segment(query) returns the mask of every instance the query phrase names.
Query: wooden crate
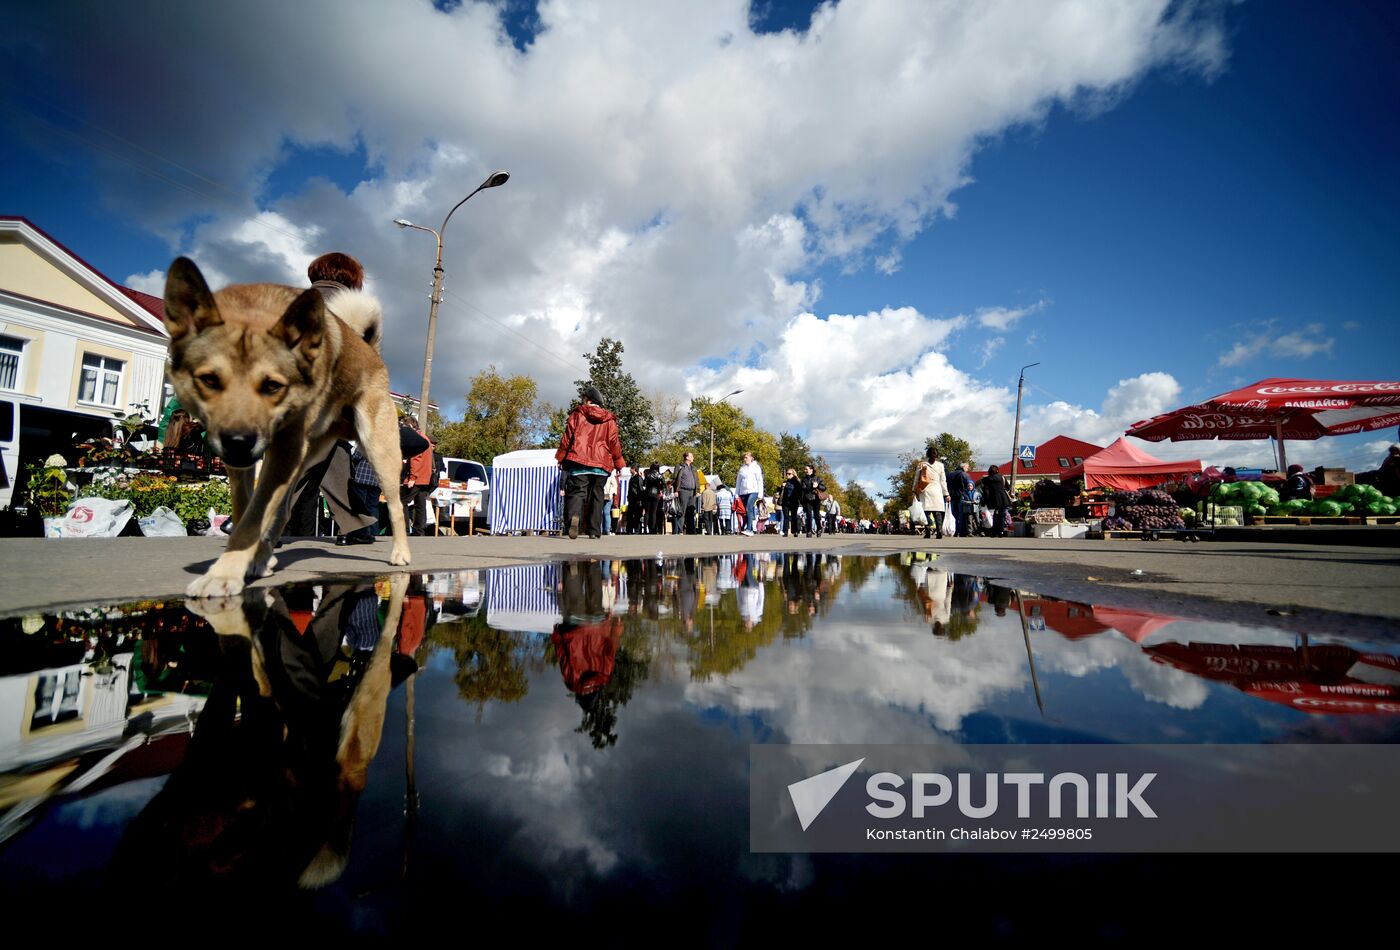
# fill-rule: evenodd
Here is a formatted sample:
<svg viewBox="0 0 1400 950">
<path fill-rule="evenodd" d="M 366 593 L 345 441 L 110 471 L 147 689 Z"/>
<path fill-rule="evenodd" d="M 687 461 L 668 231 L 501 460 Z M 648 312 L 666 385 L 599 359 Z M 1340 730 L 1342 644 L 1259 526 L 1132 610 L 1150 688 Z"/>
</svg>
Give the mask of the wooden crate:
<svg viewBox="0 0 1400 950">
<path fill-rule="evenodd" d="M 1206 534 L 1210 533 L 1199 529 L 1147 529 L 1149 536 L 1145 538 L 1142 530 L 1111 530 L 1101 532 L 1100 536 L 1105 540 L 1178 540 L 1185 536 Z"/>
<path fill-rule="evenodd" d="M 1328 526 L 1359 525 L 1363 523 L 1363 517 L 1357 516 L 1248 516 L 1248 524 L 1258 526 Z"/>
</svg>

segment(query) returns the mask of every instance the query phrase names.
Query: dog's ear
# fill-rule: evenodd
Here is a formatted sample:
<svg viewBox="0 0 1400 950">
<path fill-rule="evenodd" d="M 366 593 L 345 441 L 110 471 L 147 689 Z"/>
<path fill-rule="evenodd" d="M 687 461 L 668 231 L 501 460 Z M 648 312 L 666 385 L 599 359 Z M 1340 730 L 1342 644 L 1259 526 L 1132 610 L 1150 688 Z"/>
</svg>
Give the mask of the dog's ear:
<svg viewBox="0 0 1400 950">
<path fill-rule="evenodd" d="M 191 331 L 197 332 L 223 323 L 209 288 L 197 266 L 188 258 L 180 257 L 173 262 L 168 272 L 164 300 L 164 323 L 172 339 L 178 339 Z"/>
<path fill-rule="evenodd" d="M 308 289 L 300 294 L 287 309 L 278 323 L 270 331 L 272 335 L 284 341 L 289 349 L 300 349 L 306 359 L 315 360 L 325 333 L 325 310 L 322 295 L 318 290 Z"/>
</svg>

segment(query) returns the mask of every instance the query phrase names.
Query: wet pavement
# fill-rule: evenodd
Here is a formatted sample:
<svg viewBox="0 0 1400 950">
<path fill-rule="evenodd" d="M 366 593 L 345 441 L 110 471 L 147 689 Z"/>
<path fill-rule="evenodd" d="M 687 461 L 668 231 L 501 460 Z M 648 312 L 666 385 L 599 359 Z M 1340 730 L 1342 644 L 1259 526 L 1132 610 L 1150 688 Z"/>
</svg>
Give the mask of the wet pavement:
<svg viewBox="0 0 1400 950">
<path fill-rule="evenodd" d="M 654 943 L 665 926 L 670 944 L 735 945 L 782 923 L 785 932 L 827 935 L 868 921 L 872 907 L 905 907 L 940 894 L 975 934 L 1045 933 L 1045 918 L 1092 887 L 1095 907 L 1054 927 L 1098 936 L 1152 927 L 1153 915 L 1128 898 L 1144 888 L 1172 887 L 1186 868 L 1196 888 L 1229 890 L 1240 871 L 1265 871 L 1264 859 L 945 855 L 776 855 L 749 852 L 749 745 L 778 743 L 1393 743 L 1400 739 L 1400 640 L 1384 624 L 1363 633 L 1309 632 L 1068 600 L 961 570 L 923 552 L 857 557 L 809 551 L 696 558 L 598 559 L 259 588 L 225 602 L 139 601 L 0 621 L 0 884 L 12 909 L 31 908 L 36 920 L 70 905 L 74 894 L 120 894 L 156 917 L 239 928 L 276 914 L 280 934 L 398 936 L 439 931 L 443 919 L 487 914 L 535 933 L 591 934 L 599 945 Z M 257 918 L 228 913 L 231 899 L 256 901 Z M 1351 881 L 1347 896 L 1363 900 L 1367 884 Z"/>
<path fill-rule="evenodd" d="M 1400 623 L 1400 549 L 1382 546 L 1240 542 L 1198 543 L 1088 540 L 967 538 L 927 541 L 914 535 L 838 535 L 812 539 L 789 539 L 768 535 L 751 538 L 687 536 L 607 536 L 597 540 L 536 536 L 411 538 L 414 571 L 449 572 L 572 558 L 705 557 L 736 551 L 879 555 L 892 552 L 934 552 L 963 572 L 1019 580 L 1064 597 L 1192 615 L 1207 603 L 1211 615 L 1246 622 L 1281 623 L 1280 610 L 1304 629 L 1339 623 L 1345 630 L 1367 625 L 1371 617 Z M 225 549 L 223 538 L 15 539 L 0 541 L 0 616 L 141 596 L 175 597 Z M 382 538 L 372 546 L 341 548 L 324 539 L 291 540 L 278 550 L 276 571 L 257 585 L 272 586 L 339 575 L 370 577 L 387 571 L 388 540 Z M 1378 538 L 1400 528 L 1371 528 Z"/>
</svg>

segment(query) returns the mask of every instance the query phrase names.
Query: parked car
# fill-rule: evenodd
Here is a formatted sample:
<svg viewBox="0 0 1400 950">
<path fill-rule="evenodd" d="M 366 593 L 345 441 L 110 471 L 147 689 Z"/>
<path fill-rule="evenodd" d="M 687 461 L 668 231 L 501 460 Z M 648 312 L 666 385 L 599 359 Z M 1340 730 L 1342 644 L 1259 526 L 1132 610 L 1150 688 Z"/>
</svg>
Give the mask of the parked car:
<svg viewBox="0 0 1400 950">
<path fill-rule="evenodd" d="M 472 497 L 473 521 L 477 530 L 489 529 L 490 470 L 480 462 L 460 458 L 444 457 L 448 480 L 453 488 L 466 491 Z M 461 522 L 459 533 L 465 533 L 469 506 L 464 502 L 453 505 L 452 521 L 455 531 Z"/>
</svg>

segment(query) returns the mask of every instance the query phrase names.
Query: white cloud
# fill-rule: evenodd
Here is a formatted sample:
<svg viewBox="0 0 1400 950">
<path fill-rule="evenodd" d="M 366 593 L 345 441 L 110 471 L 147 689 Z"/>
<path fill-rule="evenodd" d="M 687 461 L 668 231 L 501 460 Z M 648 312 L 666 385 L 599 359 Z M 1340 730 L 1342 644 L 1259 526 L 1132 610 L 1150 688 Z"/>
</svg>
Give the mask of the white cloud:
<svg viewBox="0 0 1400 950">
<path fill-rule="evenodd" d="M 982 358 L 979 368 L 986 366 L 1000 348 L 1005 344 L 1005 337 L 995 337 L 985 341 L 981 346 L 980 351 Z"/>
<path fill-rule="evenodd" d="M 1334 338 L 1325 336 L 1326 325 L 1318 323 L 1310 324 L 1302 329 L 1281 334 L 1275 333 L 1276 321 L 1266 321 L 1263 330 L 1241 341 L 1237 341 L 1225 352 L 1220 355 L 1218 365 L 1222 367 L 1238 366 L 1262 356 L 1277 358 L 1306 358 L 1322 353 L 1331 355 L 1335 342 Z"/>
<path fill-rule="evenodd" d="M 941 321 L 898 305 L 818 319 L 818 265 L 896 272 L 906 242 L 954 210 L 953 193 L 968 183 L 976 150 L 1010 128 L 1038 125 L 1056 104 L 1082 112 L 1108 107 L 1150 69 L 1168 67 L 1211 77 L 1225 61 L 1219 11 L 1167 0 L 928 3 L 923 0 L 844 0 L 819 6 L 806 33 L 753 34 L 747 1 L 541 0 L 538 33 L 523 53 L 504 36 L 495 5 L 467 2 L 444 14 L 427 3 L 327 0 L 210 5 L 90 1 L 25 8 L 10 26 L 10 67 L 71 105 L 100 165 L 107 203 L 169 239 L 172 253 L 192 254 L 212 280 L 302 280 L 308 259 L 331 248 L 359 256 L 386 311 L 386 355 L 397 390 L 415 391 L 421 370 L 433 237 L 390 225 L 399 216 L 431 226 L 497 167 L 512 172 L 508 185 L 480 193 L 454 215 L 443 236 L 446 291 L 438 326 L 433 398 L 449 406 L 483 365 L 536 376 L 545 399 L 565 400 L 600 336 L 622 339 L 626 364 L 645 388 L 706 393 L 719 378 L 746 389 L 745 407 L 767 428 L 803 429 L 814 447 L 843 449 L 852 463 L 917 447 L 940 427 L 1009 445 L 1012 393 L 954 366 L 941 348 L 950 333 L 973 324 L 1000 333 L 1046 305 L 991 307 Z M 315 178 L 287 183 L 276 172 L 303 148 L 364 152 L 365 179 L 346 188 Z M 1115 409 L 1040 408 L 1042 418 L 1104 432 Z M 159 268 L 127 280 L 157 293 Z"/>
<path fill-rule="evenodd" d="M 977 321 L 984 327 L 998 331 L 1005 331 L 1022 318 L 1030 314 L 1036 313 L 1044 308 L 1046 304 L 1043 300 L 1029 306 L 1015 309 L 1009 309 L 1000 307 L 984 308 L 977 311 L 976 316 Z"/>
</svg>

